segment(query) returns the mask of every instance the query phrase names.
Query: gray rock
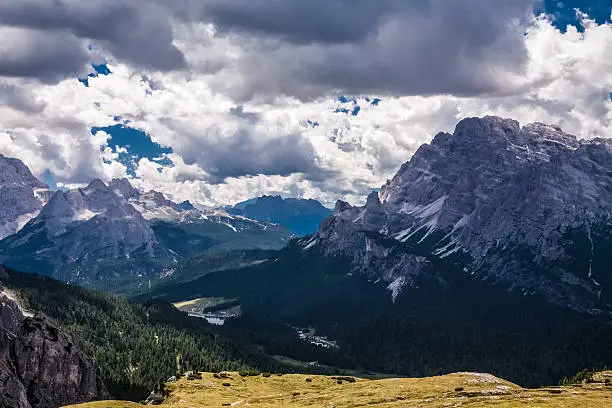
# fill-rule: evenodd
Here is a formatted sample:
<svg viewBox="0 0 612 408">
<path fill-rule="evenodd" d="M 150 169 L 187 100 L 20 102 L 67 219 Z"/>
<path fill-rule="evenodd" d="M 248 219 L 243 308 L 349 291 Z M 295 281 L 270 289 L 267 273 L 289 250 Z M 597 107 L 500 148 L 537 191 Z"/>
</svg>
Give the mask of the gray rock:
<svg viewBox="0 0 612 408">
<path fill-rule="evenodd" d="M 16 232 L 17 230 L 38 213 L 44 204 L 50 197 L 51 193 L 48 186 L 33 176 L 29 169 L 24 163 L 17 159 L 6 157 L 0 154 L 0 239 Z"/>
<path fill-rule="evenodd" d="M 0 408 L 49 408 L 101 399 L 109 399 L 110 396 L 101 380 L 91 359 L 78 349 L 72 338 L 43 316 L 26 317 L 18 303 L 4 292 L 0 292 Z"/>
<path fill-rule="evenodd" d="M 86 283 L 105 277 L 113 273 L 127 273 L 134 275 L 150 273 L 157 264 L 167 262 L 171 258 L 168 252 L 158 241 L 148 221 L 127 201 L 121 197 L 99 180 L 94 180 L 87 187 L 63 191 L 57 191 L 36 217 L 17 233 L 5 239 L 0 245 L 0 261 L 23 270 L 51 275 L 61 280 L 76 283 Z"/>
<path fill-rule="evenodd" d="M 353 207 L 343 202 L 337 203 L 334 216 L 323 222 L 315 236 L 303 239 L 300 244 L 309 251 L 316 245 L 326 254 L 341 254 L 351 259 L 356 271 L 385 280 L 394 296 L 421 274 L 432 257 L 442 259 L 462 253 L 470 260 L 463 267 L 464 272 L 505 285 L 510 290 L 543 297 L 554 303 L 563 304 L 584 312 L 598 313 L 607 308 L 612 290 L 609 273 L 605 268 L 606 246 L 612 230 L 612 139 L 580 140 L 557 127 L 536 123 L 521 127 L 517 121 L 493 117 L 463 119 L 452 134 L 440 133 L 428 144 L 421 146 L 410 160 L 382 187 L 380 194 L 372 193 L 363 207 Z M 385 244 L 385 239 L 417 246 L 427 250 L 428 257 L 417 257 L 413 252 L 396 250 L 389 256 L 391 244 Z"/>
<path fill-rule="evenodd" d="M 144 402 L 145 405 L 161 405 L 163 402 L 165 398 L 163 394 L 159 392 L 152 392 L 147 398 Z"/>
</svg>

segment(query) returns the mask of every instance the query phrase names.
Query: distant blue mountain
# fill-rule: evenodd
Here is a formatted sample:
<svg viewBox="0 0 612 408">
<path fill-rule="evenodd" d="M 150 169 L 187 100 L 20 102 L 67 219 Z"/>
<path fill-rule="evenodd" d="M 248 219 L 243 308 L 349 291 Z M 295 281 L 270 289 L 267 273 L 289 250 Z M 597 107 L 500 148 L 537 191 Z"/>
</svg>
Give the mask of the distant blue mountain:
<svg viewBox="0 0 612 408">
<path fill-rule="evenodd" d="M 318 201 L 311 199 L 304 199 L 288 198 L 284 199 L 278 196 L 264 196 L 241 202 L 226 210 L 227 212 L 234 215 L 241 215 L 251 219 L 278 224 L 282 225 L 297 235 L 306 235 L 315 232 L 323 219 L 331 215 L 333 211 L 325 207 Z"/>
</svg>

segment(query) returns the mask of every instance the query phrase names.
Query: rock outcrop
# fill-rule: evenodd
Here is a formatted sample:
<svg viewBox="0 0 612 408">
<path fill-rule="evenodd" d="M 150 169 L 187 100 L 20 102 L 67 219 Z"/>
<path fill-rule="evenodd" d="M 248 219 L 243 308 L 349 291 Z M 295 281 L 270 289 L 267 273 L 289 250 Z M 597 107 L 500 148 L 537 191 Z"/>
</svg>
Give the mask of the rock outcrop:
<svg viewBox="0 0 612 408">
<path fill-rule="evenodd" d="M 50 197 L 51 193 L 48 186 L 33 176 L 29 169 L 24 163 L 17 159 L 6 157 L 0 154 L 0 240 L 5 237 L 14 233 L 38 213 L 44 204 Z"/>
<path fill-rule="evenodd" d="M 106 399 L 110 397 L 96 370 L 93 361 L 81 351 L 70 336 L 45 317 L 38 315 L 34 316 L 23 310 L 16 299 L 7 289 L 3 289 L 0 282 L 0 408 L 54 408 L 65 405 L 101 399 Z M 4 271 L 0 266 L 0 274 Z"/>
</svg>

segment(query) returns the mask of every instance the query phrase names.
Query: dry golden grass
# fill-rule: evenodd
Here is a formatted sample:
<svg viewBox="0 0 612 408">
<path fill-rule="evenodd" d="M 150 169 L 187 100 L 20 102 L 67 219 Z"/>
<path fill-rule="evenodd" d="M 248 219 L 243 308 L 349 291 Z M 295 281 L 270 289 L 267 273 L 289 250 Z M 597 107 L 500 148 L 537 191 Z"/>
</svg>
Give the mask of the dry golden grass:
<svg viewBox="0 0 612 408">
<path fill-rule="evenodd" d="M 82 404 L 72 405 L 65 408 L 77 408 L 75 407 L 82 408 L 142 408 L 143 405 L 136 403 L 132 402 L 120 401 L 96 401 L 98 402 L 93 402 Z"/>
<path fill-rule="evenodd" d="M 612 379 L 612 371 L 595 377 L 600 383 L 563 387 L 553 387 L 534 390 L 528 390 L 488 374 L 458 373 L 438 377 L 418 378 L 396 378 L 377 380 L 358 380 L 353 383 L 342 381 L 342 385 L 330 377 L 322 376 L 297 375 L 242 377 L 236 373 L 231 373 L 231 378 L 224 379 L 214 378 L 212 374 L 205 373 L 202 380 L 188 380 L 184 377 L 175 383 L 168 384 L 169 395 L 161 407 L 188 408 L 204 408 L 225 406 L 263 408 L 293 407 L 298 408 L 346 408 L 369 407 L 436 408 L 467 407 L 536 408 L 595 408 L 612 407 L 612 386 L 603 382 L 606 378 Z M 122 402 L 109 401 L 79 405 L 78 408 L 131 408 L 137 406 Z"/>
</svg>

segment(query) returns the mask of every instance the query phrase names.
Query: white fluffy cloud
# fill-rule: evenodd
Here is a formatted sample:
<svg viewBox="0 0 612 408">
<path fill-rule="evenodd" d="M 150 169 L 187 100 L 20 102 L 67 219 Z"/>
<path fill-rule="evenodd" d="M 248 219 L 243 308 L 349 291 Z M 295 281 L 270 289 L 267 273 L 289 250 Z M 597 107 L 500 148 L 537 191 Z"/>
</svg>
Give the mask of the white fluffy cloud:
<svg viewBox="0 0 612 408">
<path fill-rule="evenodd" d="M 265 91 L 259 93 L 244 70 L 246 62 L 252 63 L 254 54 L 245 49 L 242 37 L 231 30 L 221 33 L 210 23 L 177 19 L 172 23 L 173 46 L 181 53 L 190 69 L 171 70 L 148 68 L 108 54 L 112 74 L 89 78 L 89 88 L 70 78 L 51 84 L 25 78 L 0 77 L 0 153 L 23 159 L 38 176 L 49 168 L 62 183 L 82 183 L 94 177 L 106 179 L 128 175 L 128 170 L 118 157 L 121 152 L 109 145 L 106 132 L 91 133 L 91 128 L 109 126 L 119 122 L 148 133 L 155 142 L 172 149 L 169 167 L 149 158 L 138 159 L 133 183 L 144 189 L 156 188 L 176 200 L 188 199 L 204 205 L 228 204 L 257 195 L 275 193 L 319 199 L 331 206 L 336 199 L 358 202 L 392 175 L 422 143 L 428 142 L 437 131 L 450 131 L 462 117 L 492 114 L 514 118 L 523 123 L 538 121 L 560 125 L 565 130 L 580 137 L 612 137 L 612 61 L 607 54 L 612 47 L 612 24 L 598 24 L 585 18 L 583 33 L 571 28 L 562 34 L 543 16 L 532 22 L 514 49 L 524 49 L 525 57 L 522 70 L 509 72 L 494 64 L 486 76 L 509 85 L 489 92 L 465 96 L 460 90 L 454 94 L 407 96 L 401 87 L 394 96 L 388 87 L 379 88 L 386 93 L 378 105 L 371 102 L 376 93 L 342 103 L 332 93 L 303 101 L 284 92 L 287 71 L 281 64 L 274 67 L 274 72 L 284 73 L 276 79 L 267 75 Z M 356 104 L 361 109 L 354 117 Z M 266 51 L 259 55 L 274 56 Z"/>
</svg>

